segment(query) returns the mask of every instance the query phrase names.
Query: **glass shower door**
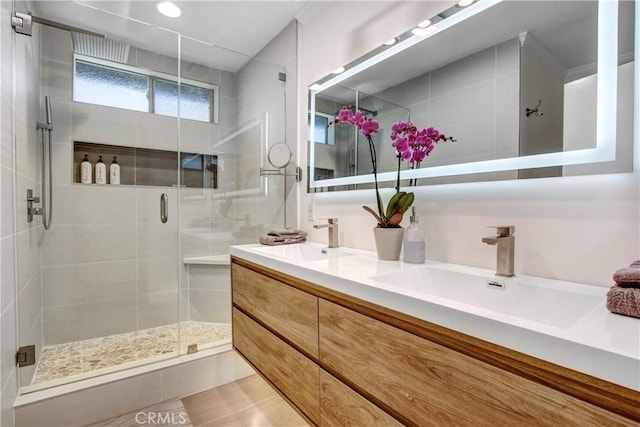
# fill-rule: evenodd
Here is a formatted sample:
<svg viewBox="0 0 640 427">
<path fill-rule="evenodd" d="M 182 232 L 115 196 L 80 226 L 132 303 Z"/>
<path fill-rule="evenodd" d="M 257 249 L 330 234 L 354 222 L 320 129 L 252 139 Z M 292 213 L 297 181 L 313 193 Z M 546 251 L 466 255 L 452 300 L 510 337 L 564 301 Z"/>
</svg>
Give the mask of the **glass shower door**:
<svg viewBox="0 0 640 427">
<path fill-rule="evenodd" d="M 284 227 L 285 213 L 284 192 L 295 181 L 290 179 L 287 187 L 283 176 L 261 177 L 261 168 L 270 168 L 266 160 L 266 153 L 272 144 L 285 141 L 285 96 L 284 67 L 194 40 L 183 36 L 181 40 L 180 128 L 181 176 L 180 199 L 180 258 L 182 263 L 181 314 L 181 353 L 231 344 L 231 297 L 229 247 L 234 244 L 258 242 L 259 236 L 272 227 Z"/>
<path fill-rule="evenodd" d="M 178 229 L 179 172 L 178 117 L 161 108 L 160 87 L 177 83 L 179 71 L 179 40 L 177 34 L 94 9 L 98 19 L 109 20 L 114 31 L 103 40 L 36 24 L 34 38 L 16 38 L 16 42 L 34 54 L 25 56 L 23 65 L 28 72 L 15 74 L 17 79 L 26 79 L 24 85 L 35 84 L 35 92 L 26 102 L 27 126 L 30 130 L 38 118 L 44 96 L 51 97 L 53 124 L 53 224 L 49 231 L 43 229 L 40 216 L 30 223 L 23 219 L 24 194 L 16 194 L 20 232 L 18 236 L 18 270 L 19 346 L 35 345 L 37 364 L 20 369 L 21 392 L 26 392 L 111 372 L 176 356 L 178 352 L 180 310 L 178 297 L 180 287 Z M 26 173 L 17 173 L 18 189 L 33 188 L 36 195 L 41 195 L 39 159 L 42 148 L 39 138 L 28 133 L 26 142 L 18 141 L 18 168 Z M 153 44 L 119 42 L 121 34 L 145 34 L 140 40 L 154 40 Z M 81 183 L 80 166 L 86 157 L 92 173 L 90 183 Z M 42 12 L 46 17 L 47 7 L 44 3 Z"/>
</svg>

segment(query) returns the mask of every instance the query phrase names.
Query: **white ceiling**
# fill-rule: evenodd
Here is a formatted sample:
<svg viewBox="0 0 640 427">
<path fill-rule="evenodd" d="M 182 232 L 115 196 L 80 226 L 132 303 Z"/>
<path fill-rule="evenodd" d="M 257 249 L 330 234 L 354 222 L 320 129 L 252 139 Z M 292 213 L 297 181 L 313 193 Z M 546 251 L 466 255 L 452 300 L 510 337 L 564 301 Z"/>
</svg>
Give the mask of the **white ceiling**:
<svg viewBox="0 0 640 427">
<path fill-rule="evenodd" d="M 175 57 L 178 51 L 178 38 L 173 31 L 210 45 L 184 39 L 181 48 L 182 58 L 189 60 L 200 59 L 196 62 L 230 71 L 236 71 L 258 52 L 293 20 L 317 7 L 307 0 L 253 1 L 175 1 L 183 11 L 180 18 L 169 18 L 158 13 L 152 0 L 125 1 L 115 0 L 104 1 L 84 0 L 47 0 L 38 2 L 39 14 L 48 19 L 103 34 L 112 39 L 128 43 L 137 47 Z"/>
</svg>

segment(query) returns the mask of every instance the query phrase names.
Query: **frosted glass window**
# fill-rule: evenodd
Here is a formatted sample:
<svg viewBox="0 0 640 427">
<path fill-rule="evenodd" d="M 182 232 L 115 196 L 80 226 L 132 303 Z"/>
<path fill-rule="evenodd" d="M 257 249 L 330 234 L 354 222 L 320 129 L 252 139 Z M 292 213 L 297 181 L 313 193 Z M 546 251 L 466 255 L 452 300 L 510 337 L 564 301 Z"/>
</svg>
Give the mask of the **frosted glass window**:
<svg viewBox="0 0 640 427">
<path fill-rule="evenodd" d="M 183 118 L 207 122 L 211 122 L 211 100 L 212 90 L 184 84 L 180 85 L 180 117 Z M 177 83 L 156 79 L 154 79 L 154 112 L 158 114 L 176 117 L 178 113 L 178 87 Z"/>
<path fill-rule="evenodd" d="M 333 116 L 318 112 L 315 112 L 315 122 L 313 128 L 310 124 L 311 116 L 310 112 L 308 115 L 308 132 L 307 139 L 311 141 L 311 128 L 314 132 L 314 140 L 316 143 L 334 145 L 335 143 L 335 134 L 334 127 L 328 125 L 334 118 Z"/>
<path fill-rule="evenodd" d="M 145 112 L 149 112 L 149 102 L 148 98 L 149 80 L 148 76 L 133 73 L 97 65 L 76 61 L 74 85 L 74 101 L 83 102 L 106 106 L 115 107 Z"/>
</svg>

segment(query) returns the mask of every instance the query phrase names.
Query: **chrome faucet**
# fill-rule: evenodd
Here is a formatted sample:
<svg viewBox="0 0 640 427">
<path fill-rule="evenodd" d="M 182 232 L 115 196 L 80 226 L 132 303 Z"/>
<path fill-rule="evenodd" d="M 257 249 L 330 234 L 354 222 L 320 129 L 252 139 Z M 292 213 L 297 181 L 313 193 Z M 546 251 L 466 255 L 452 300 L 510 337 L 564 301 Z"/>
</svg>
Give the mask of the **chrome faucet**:
<svg viewBox="0 0 640 427">
<path fill-rule="evenodd" d="M 313 225 L 314 229 L 328 228 L 328 248 L 335 248 L 339 247 L 338 218 L 329 218 L 327 224 Z"/>
<path fill-rule="evenodd" d="M 514 255 L 515 237 L 513 234 L 515 230 L 515 226 L 492 226 L 491 228 L 497 228 L 497 236 L 486 237 L 482 238 L 482 242 L 491 245 L 497 245 L 497 260 L 496 275 L 501 276 L 510 277 L 514 276 Z"/>
</svg>

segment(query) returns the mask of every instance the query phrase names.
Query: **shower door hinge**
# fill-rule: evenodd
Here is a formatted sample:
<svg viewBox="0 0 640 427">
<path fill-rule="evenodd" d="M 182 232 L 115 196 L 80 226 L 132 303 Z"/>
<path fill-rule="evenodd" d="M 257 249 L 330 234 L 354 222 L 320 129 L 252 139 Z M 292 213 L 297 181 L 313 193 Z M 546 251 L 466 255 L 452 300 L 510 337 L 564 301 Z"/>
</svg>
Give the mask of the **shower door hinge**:
<svg viewBox="0 0 640 427">
<path fill-rule="evenodd" d="M 283 82 L 286 82 L 286 73 L 280 72 L 279 71 L 278 76 L 279 80 Z"/>
<path fill-rule="evenodd" d="M 35 364 L 35 345 L 30 345 L 28 346 L 20 347 L 16 355 L 16 362 L 18 365 L 18 367 L 23 367 L 33 365 Z"/>
<path fill-rule="evenodd" d="M 30 12 L 28 13 L 14 12 L 11 17 L 11 23 L 12 27 L 16 33 L 25 35 L 32 36 L 32 16 Z"/>
</svg>

